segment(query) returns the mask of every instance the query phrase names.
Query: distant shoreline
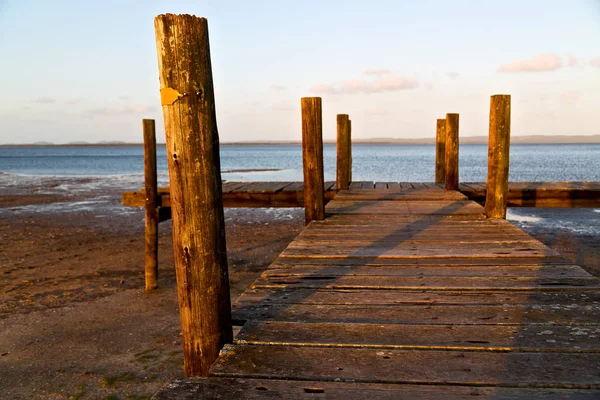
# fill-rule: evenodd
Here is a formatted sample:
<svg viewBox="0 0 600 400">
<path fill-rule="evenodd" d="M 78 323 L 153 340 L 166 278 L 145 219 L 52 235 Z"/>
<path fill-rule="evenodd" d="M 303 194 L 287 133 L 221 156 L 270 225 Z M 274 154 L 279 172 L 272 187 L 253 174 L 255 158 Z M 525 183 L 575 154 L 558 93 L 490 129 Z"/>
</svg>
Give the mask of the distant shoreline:
<svg viewBox="0 0 600 400">
<path fill-rule="evenodd" d="M 515 136 L 511 138 L 511 144 L 600 144 L 600 135 L 572 135 L 574 136 L 560 135 L 553 136 L 545 135 L 533 135 L 531 136 Z M 435 144 L 435 138 L 413 138 L 409 139 L 397 138 L 376 138 L 372 139 L 354 139 L 352 145 L 431 145 Z M 121 146 L 142 146 L 142 143 L 111 142 L 93 143 L 71 143 L 57 144 L 45 143 L 17 144 L 0 144 L 0 148 L 46 147 L 98 147 Z M 241 142 L 221 142 L 221 146 L 274 146 L 301 145 L 301 141 L 255 141 Z M 488 144 L 488 136 L 469 136 L 460 138 L 460 144 Z M 334 140 L 324 140 L 324 144 L 335 144 Z M 164 145 L 164 143 L 158 143 L 158 145 Z"/>
</svg>

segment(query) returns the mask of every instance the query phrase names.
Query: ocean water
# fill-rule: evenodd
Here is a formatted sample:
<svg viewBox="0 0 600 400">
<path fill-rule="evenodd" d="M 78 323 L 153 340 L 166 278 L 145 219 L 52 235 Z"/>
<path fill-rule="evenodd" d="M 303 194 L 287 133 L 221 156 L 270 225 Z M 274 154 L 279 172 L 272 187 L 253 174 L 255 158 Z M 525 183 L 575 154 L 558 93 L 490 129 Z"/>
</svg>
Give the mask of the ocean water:
<svg viewBox="0 0 600 400">
<path fill-rule="evenodd" d="M 0 185 L 24 183 L 54 177 L 58 179 L 71 178 L 77 181 L 86 176 L 92 181 L 100 180 L 105 184 L 129 189 L 140 187 L 143 181 L 143 148 L 139 146 L 79 146 L 75 147 L 34 147 L 0 148 Z M 600 181 L 600 144 L 555 145 L 511 145 L 510 181 Z M 434 181 L 435 146 L 431 145 L 362 145 L 353 145 L 353 179 L 375 181 Z M 297 145 L 261 145 L 257 146 L 221 146 L 221 167 L 223 179 L 232 181 L 302 181 L 302 168 L 301 147 Z M 461 182 L 485 181 L 487 172 L 487 145 L 461 145 L 459 152 L 459 170 Z M 325 180 L 335 180 L 335 145 L 324 145 Z M 168 176 L 166 150 L 164 145 L 158 145 L 158 160 L 159 184 L 168 185 Z M 258 171 L 264 168 L 271 171 Z"/>
</svg>

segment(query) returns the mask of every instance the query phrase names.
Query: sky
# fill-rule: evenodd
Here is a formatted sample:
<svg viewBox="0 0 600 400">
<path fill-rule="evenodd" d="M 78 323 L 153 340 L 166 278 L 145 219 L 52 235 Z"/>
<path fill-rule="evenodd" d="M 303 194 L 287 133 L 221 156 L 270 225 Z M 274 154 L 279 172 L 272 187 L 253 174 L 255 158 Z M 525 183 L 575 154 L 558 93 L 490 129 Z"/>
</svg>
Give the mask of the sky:
<svg viewBox="0 0 600 400">
<path fill-rule="evenodd" d="M 263 140 L 301 140 L 300 98 L 318 96 L 322 98 L 324 139 L 335 139 L 335 114 L 350 114 L 353 138 L 412 138 L 435 137 L 436 119 L 450 112 L 460 113 L 460 136 L 488 135 L 489 97 L 495 93 L 512 95 L 512 135 L 600 135 L 600 0 L 519 0 L 325 1 L 260 1 L 197 0 L 193 1 L 132 1 L 0 0 L 0 144 L 46 141 L 57 143 L 113 141 L 142 142 L 141 118 L 156 118 L 158 142 L 164 142 L 153 18 L 162 13 L 191 14 L 208 19 L 220 142 Z"/>
</svg>

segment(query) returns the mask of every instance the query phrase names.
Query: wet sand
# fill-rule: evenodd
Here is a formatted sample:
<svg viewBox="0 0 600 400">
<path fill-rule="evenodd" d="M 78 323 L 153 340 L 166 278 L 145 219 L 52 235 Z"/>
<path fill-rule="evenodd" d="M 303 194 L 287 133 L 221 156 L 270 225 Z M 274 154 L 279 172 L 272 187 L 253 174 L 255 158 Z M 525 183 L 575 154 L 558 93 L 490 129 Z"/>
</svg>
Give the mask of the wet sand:
<svg viewBox="0 0 600 400">
<path fill-rule="evenodd" d="M 33 187 L 0 189 L 0 387 L 0 398 L 47 399 L 147 399 L 171 378 L 182 377 L 181 341 L 172 253 L 171 222 L 160 224 L 159 290 L 149 294 L 143 294 L 143 211 L 139 209 L 122 209 L 118 190 L 104 191 L 100 194 L 83 191 L 67 195 Z M 236 298 L 287 245 L 303 227 L 303 209 L 227 209 L 226 214 L 227 236 L 232 299 Z M 594 274 L 600 277 L 600 235 L 593 229 L 577 229 L 573 226 L 600 226 L 600 213 L 587 209 L 571 210 L 519 209 L 510 214 L 514 222 L 528 232 Z M 574 225 L 545 223 L 539 221 L 553 221 L 558 214 L 560 221 L 573 221 Z"/>
</svg>

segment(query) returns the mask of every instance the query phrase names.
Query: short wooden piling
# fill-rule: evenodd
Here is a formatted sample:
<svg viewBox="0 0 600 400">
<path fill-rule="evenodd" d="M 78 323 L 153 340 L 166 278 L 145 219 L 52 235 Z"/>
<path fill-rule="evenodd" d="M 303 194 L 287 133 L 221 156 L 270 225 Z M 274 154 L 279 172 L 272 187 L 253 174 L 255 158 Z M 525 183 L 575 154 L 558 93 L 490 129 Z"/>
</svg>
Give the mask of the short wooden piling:
<svg viewBox="0 0 600 400">
<path fill-rule="evenodd" d="M 173 225 L 173 241 L 184 354 L 184 373 L 189 376 L 206 376 L 223 345 L 232 341 L 231 313 L 220 168 L 219 144 L 216 117 L 207 20 L 193 16 L 168 14 L 155 17 L 155 24 L 162 106 L 165 125 L 170 182 L 170 189 Z"/>
<path fill-rule="evenodd" d="M 313 220 L 323 220 L 325 215 L 324 208 L 324 179 L 323 156 L 322 125 L 322 117 L 321 98 L 317 97 L 301 98 L 302 120 L 302 145 L 304 180 L 304 196 L 305 218 L 306 224 Z"/>
<path fill-rule="evenodd" d="M 485 207 L 485 212 L 488 217 L 493 218 L 506 218 L 508 190 L 510 135 L 511 99 L 509 95 L 491 95 L 490 108 L 489 137 L 488 150 L 488 164 L 487 187 Z"/>
<path fill-rule="evenodd" d="M 349 188 L 351 176 L 351 133 L 349 116 L 346 114 L 337 114 L 337 165 L 336 182 L 338 190 L 344 190 Z"/>
<path fill-rule="evenodd" d="M 157 206 L 157 197 L 158 193 L 157 180 L 156 136 L 155 133 L 155 121 L 151 119 L 143 119 L 142 124 L 143 128 L 144 146 L 144 168 L 145 212 L 145 288 L 147 292 L 157 288 L 158 270 L 158 230 L 159 218 Z"/>
<path fill-rule="evenodd" d="M 445 190 L 459 190 L 459 114 L 449 113 L 446 117 L 445 129 L 446 133 L 445 150 Z"/>
<path fill-rule="evenodd" d="M 444 183 L 445 179 L 445 154 L 446 132 L 446 119 L 437 119 L 436 128 L 436 153 L 435 176 L 435 183 L 439 184 Z"/>
</svg>

